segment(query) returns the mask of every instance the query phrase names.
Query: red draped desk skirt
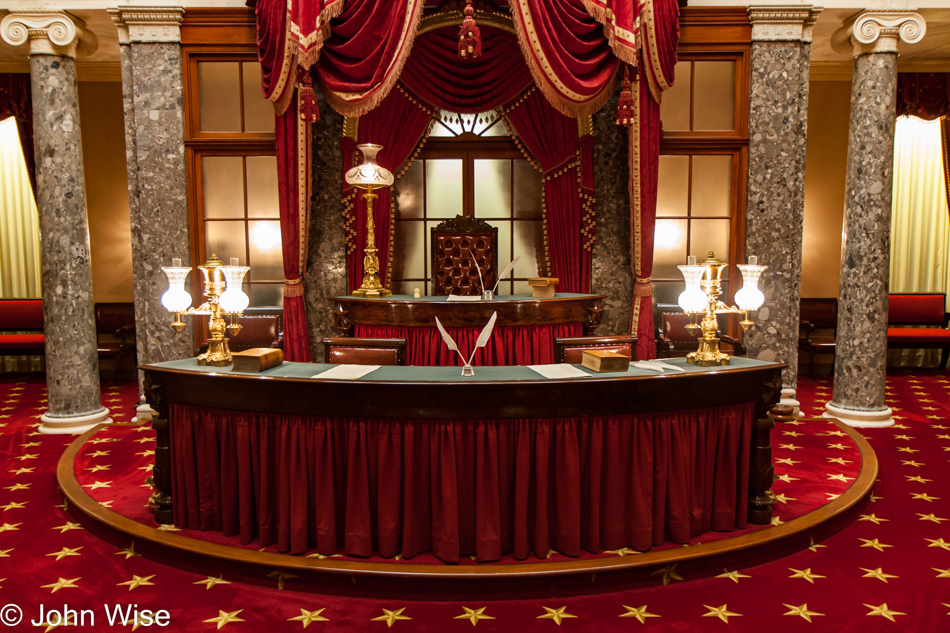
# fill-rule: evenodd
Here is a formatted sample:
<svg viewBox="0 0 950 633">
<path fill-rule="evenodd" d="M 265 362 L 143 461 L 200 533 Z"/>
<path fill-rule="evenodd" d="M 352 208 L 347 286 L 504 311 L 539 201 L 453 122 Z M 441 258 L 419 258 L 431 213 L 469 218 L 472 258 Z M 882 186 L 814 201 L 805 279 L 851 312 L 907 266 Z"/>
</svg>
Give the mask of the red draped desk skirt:
<svg viewBox="0 0 950 633">
<path fill-rule="evenodd" d="M 681 544 L 708 530 L 730 530 L 746 527 L 751 431 L 755 408 L 752 403 L 693 410 L 612 416 L 492 420 L 369 419 L 244 412 L 171 404 L 170 417 L 174 522 L 181 528 L 215 530 L 264 547 L 275 543 L 281 552 L 302 553 L 313 549 L 322 554 L 410 556 L 429 551 L 448 563 L 466 555 L 490 562 L 512 552 L 517 559 L 546 556 L 551 549 L 570 556 L 625 547 L 643 551 L 668 539 Z"/>
</svg>

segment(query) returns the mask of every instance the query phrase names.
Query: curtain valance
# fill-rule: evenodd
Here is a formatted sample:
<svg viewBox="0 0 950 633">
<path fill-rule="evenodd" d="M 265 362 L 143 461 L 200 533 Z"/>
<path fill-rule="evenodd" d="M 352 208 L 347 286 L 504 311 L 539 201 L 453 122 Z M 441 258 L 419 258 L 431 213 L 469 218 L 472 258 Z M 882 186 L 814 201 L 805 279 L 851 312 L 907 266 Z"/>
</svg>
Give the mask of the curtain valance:
<svg viewBox="0 0 950 633">
<path fill-rule="evenodd" d="M 926 120 L 931 120 L 950 115 L 950 73 L 899 73 L 897 85 L 897 116 L 910 115 Z"/>
</svg>

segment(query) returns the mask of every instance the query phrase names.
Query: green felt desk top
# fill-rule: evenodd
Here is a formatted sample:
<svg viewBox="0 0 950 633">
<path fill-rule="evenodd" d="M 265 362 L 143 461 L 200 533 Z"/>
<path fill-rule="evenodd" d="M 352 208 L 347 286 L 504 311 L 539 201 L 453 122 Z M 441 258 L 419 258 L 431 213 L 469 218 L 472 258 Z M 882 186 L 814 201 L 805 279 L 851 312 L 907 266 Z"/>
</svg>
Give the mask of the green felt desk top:
<svg viewBox="0 0 950 633">
<path fill-rule="evenodd" d="M 360 382 L 386 382 L 390 383 L 411 382 L 488 382 L 551 381 L 525 366 L 478 366 L 474 368 L 475 376 L 461 377 L 461 367 L 435 366 L 384 366 L 356 380 Z M 250 377 L 309 379 L 320 380 L 320 374 L 336 365 L 326 364 L 285 362 L 281 365 L 261 372 L 233 372 L 230 367 L 199 366 L 195 358 L 156 363 L 147 367 L 221 375 L 236 375 Z M 710 374 L 772 366 L 779 364 L 740 357 L 733 357 L 730 366 L 703 367 L 687 364 L 684 358 L 662 360 L 667 363 L 684 368 L 685 372 L 658 372 L 636 368 L 632 364 L 626 372 L 611 372 L 597 373 L 577 365 L 576 367 L 589 374 L 592 378 L 560 379 L 553 380 L 588 380 L 645 377 L 673 377 L 692 374 Z M 334 380 L 334 382 L 354 382 L 350 380 L 342 381 Z"/>
<path fill-rule="evenodd" d="M 423 296 L 418 298 L 408 295 L 392 295 L 387 297 L 375 298 L 357 297 L 349 295 L 334 297 L 335 300 L 344 300 L 374 302 L 423 302 L 450 303 L 463 305 L 470 302 L 466 301 L 448 301 L 446 296 Z M 557 293 L 552 297 L 535 297 L 528 295 L 496 295 L 493 301 L 478 301 L 482 303 L 497 303 L 527 301 L 548 301 L 560 299 L 568 299 L 590 297 L 598 297 L 602 295 L 576 293 Z"/>
</svg>

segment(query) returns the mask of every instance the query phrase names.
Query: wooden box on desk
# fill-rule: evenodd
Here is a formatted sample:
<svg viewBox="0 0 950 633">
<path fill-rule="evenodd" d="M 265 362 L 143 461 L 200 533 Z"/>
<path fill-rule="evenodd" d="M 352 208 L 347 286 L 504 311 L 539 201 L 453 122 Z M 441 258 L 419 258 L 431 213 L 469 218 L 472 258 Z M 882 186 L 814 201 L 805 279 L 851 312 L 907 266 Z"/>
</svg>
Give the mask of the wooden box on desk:
<svg viewBox="0 0 950 633">
<path fill-rule="evenodd" d="M 599 372 L 621 372 L 628 370 L 630 358 L 617 352 L 602 350 L 583 350 L 581 365 L 594 371 Z"/>
<path fill-rule="evenodd" d="M 537 277 L 528 279 L 528 285 L 532 287 L 533 297 L 554 297 L 556 290 L 556 286 L 559 280 L 553 277 Z"/>
</svg>

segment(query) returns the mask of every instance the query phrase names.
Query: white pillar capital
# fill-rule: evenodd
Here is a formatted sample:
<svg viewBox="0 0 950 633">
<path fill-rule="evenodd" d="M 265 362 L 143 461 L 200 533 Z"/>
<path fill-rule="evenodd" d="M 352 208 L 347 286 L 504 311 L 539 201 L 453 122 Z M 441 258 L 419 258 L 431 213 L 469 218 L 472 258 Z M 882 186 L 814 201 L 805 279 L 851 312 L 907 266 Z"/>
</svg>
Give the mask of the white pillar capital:
<svg viewBox="0 0 950 633">
<path fill-rule="evenodd" d="M 180 27 L 184 14 L 184 9 L 177 7 L 124 7 L 117 9 L 110 9 L 109 12 L 119 31 L 120 44 L 134 43 L 178 43 L 181 39 Z"/>
<path fill-rule="evenodd" d="M 749 19 L 752 26 L 752 41 L 767 41 L 790 42 L 796 41 L 811 42 L 812 38 L 812 28 L 823 8 L 806 5 L 773 6 L 752 6 L 748 8 Z"/>
<path fill-rule="evenodd" d="M 860 14 L 850 26 L 850 40 L 854 57 L 875 53 L 897 53 L 899 40 L 911 45 L 919 42 L 926 34 L 926 22 L 918 13 L 903 11 L 874 11 Z"/>
<path fill-rule="evenodd" d="M 31 55 L 54 55 L 75 58 L 78 52 L 87 55 L 96 51 L 97 39 L 91 31 L 86 31 L 82 21 L 65 12 L 42 9 L 25 9 L 12 12 L 0 20 L 0 36 L 9 44 L 19 46 L 29 41 Z"/>
</svg>

